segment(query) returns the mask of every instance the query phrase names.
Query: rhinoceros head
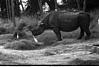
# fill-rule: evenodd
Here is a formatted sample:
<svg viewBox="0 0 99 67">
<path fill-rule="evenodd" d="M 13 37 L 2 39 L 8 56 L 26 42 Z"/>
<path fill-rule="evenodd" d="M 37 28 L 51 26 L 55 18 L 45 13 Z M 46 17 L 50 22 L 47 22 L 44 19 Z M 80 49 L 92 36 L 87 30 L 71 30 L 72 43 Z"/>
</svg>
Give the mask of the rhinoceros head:
<svg viewBox="0 0 99 67">
<path fill-rule="evenodd" d="M 31 25 L 28 26 L 27 29 L 32 32 L 33 35 L 35 36 L 39 35 L 43 33 L 45 29 L 45 25 L 43 23 L 39 23 L 41 24 L 38 24 L 36 28 L 32 28 L 34 27 Z"/>
<path fill-rule="evenodd" d="M 28 25 L 28 28 L 32 33 L 35 37 L 36 36 L 42 34 L 44 31 L 45 30 L 47 29 L 49 25 L 48 26 L 49 19 L 49 15 L 47 15 L 43 20 L 39 21 L 36 28 L 32 28 L 34 27 L 30 25 L 29 27 Z"/>
</svg>

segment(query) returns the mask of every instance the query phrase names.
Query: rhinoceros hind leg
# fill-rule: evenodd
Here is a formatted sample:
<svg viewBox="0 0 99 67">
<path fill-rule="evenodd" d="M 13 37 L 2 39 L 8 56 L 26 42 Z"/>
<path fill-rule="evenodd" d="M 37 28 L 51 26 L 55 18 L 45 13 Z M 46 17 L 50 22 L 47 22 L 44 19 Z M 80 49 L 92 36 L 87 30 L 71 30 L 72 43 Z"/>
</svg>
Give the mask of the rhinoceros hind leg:
<svg viewBox="0 0 99 67">
<path fill-rule="evenodd" d="M 85 40 L 86 40 L 90 39 L 91 33 L 89 29 L 90 28 L 86 28 L 84 31 L 86 32 Z"/>
<path fill-rule="evenodd" d="M 87 36 L 86 34 L 85 39 L 86 40 L 90 39 L 91 34 L 89 30 L 87 30 L 86 32 Z"/>
<path fill-rule="evenodd" d="M 60 30 L 57 28 L 53 28 L 53 30 L 55 33 L 58 39 L 58 41 L 61 41 L 62 40 Z"/>
<path fill-rule="evenodd" d="M 81 30 L 80 33 L 79 37 L 77 38 L 78 40 L 82 38 L 84 36 L 84 32 L 83 28 L 80 27 Z"/>
</svg>

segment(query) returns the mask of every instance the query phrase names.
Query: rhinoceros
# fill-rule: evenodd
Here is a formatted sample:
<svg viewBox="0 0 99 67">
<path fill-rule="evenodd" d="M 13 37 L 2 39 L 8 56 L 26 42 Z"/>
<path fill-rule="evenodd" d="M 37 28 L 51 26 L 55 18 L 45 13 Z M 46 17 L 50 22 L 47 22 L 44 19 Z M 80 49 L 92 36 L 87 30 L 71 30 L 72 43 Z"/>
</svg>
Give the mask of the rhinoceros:
<svg viewBox="0 0 99 67">
<path fill-rule="evenodd" d="M 50 13 L 42 20 L 41 21 L 35 29 L 34 28 L 33 30 L 31 25 L 27 27 L 29 31 L 30 30 L 31 31 L 34 36 L 35 36 L 39 35 L 45 31 L 45 30 L 50 29 L 54 31 L 59 41 L 61 41 L 62 40 L 60 31 L 69 32 L 73 31 L 79 28 L 80 26 L 81 31 L 80 32 L 80 36 L 76 39 L 81 39 L 84 35 L 84 31 L 86 33 L 85 40 L 88 40 L 90 37 L 91 33 L 89 29 L 90 23 L 90 14 L 86 12 L 74 12 L 76 13 L 70 12 L 60 12 L 56 11 L 58 12 L 52 12 Z"/>
</svg>

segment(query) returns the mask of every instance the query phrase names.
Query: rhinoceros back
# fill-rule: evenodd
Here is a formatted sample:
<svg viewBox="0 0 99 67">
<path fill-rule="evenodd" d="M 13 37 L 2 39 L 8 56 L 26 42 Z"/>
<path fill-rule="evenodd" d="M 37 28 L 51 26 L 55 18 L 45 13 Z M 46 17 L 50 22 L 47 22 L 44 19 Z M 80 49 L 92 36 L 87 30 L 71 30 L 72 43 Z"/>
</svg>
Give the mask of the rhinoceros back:
<svg viewBox="0 0 99 67">
<path fill-rule="evenodd" d="M 50 19 L 50 25 L 53 27 L 58 27 L 60 30 L 70 32 L 68 31 L 72 31 L 78 28 L 79 24 L 78 23 L 78 17 L 79 13 L 67 12 L 57 12 L 53 14 L 52 15 Z"/>
</svg>

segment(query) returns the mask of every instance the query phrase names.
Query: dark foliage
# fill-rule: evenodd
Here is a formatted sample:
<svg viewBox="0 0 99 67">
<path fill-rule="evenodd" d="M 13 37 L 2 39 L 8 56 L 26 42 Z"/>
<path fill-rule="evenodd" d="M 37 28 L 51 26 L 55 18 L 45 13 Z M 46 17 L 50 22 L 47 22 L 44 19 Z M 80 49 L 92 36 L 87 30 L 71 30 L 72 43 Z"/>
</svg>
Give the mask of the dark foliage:
<svg viewBox="0 0 99 67">
<path fill-rule="evenodd" d="M 33 14 L 37 13 L 40 9 L 38 0 L 28 0 L 28 6 L 26 10 L 27 13 L 31 15 L 32 14 Z"/>
<path fill-rule="evenodd" d="M 87 4 L 86 2 L 87 6 L 87 12 L 88 10 L 92 10 L 98 8 L 99 8 L 99 0 L 87 0 Z"/>
<path fill-rule="evenodd" d="M 63 0 L 64 4 L 68 7 L 66 8 L 77 8 L 77 4 L 76 0 L 67 0 L 67 3 L 66 0 Z"/>
<path fill-rule="evenodd" d="M 55 1 L 57 0 L 40 0 L 42 1 L 42 5 L 41 6 L 39 0 L 28 0 L 28 6 L 26 10 L 26 14 L 27 12 L 29 15 L 33 14 L 37 14 L 38 11 L 40 11 L 40 7 L 43 5 L 44 5 L 45 2 L 48 3 L 49 6 L 51 11 L 54 10 L 55 10 Z M 11 0 L 0 0 L 0 6 L 1 10 L 0 14 L 2 14 L 0 16 L 5 17 L 3 18 L 7 17 L 8 14 L 9 14 L 11 17 L 11 7 L 8 6 L 11 6 Z M 77 5 L 77 0 L 66 0 L 68 1 L 64 0 L 63 0 L 64 4 L 62 5 L 58 5 L 57 3 L 57 5 L 60 9 L 64 9 L 71 8 L 69 9 L 74 8 L 78 8 Z M 95 9 L 99 7 L 99 0 L 86 0 L 86 11 L 89 11 Z M 15 16 L 19 17 L 21 12 L 20 9 L 19 5 L 22 4 L 18 1 L 20 0 L 14 0 L 14 7 L 15 13 L 14 11 L 15 15 Z M 82 11 L 83 7 L 83 1 L 85 0 L 78 0 L 80 5 L 80 8 Z M 8 9 L 9 7 L 9 11 Z M 8 13 L 7 15 L 7 11 Z"/>
<path fill-rule="evenodd" d="M 3 18 L 7 18 L 8 17 L 11 16 L 11 0 L 0 0 L 1 15 Z M 20 5 L 19 0 L 14 0 L 14 13 L 15 13 L 15 16 L 18 16 L 19 17 L 20 16 L 20 7 L 19 6 Z M 7 13 L 9 13 L 7 14 Z M 8 15 L 8 14 L 10 14 Z"/>
<path fill-rule="evenodd" d="M 42 0 L 42 4 L 46 3 L 45 2 L 49 5 L 50 9 L 51 10 L 55 10 L 55 1 L 53 0 Z"/>
<path fill-rule="evenodd" d="M 62 5 L 58 5 L 59 8 L 64 9 L 71 8 L 69 9 L 74 8 L 78 8 L 77 4 L 77 0 L 66 0 L 68 1 L 64 0 L 63 1 L 64 4 Z M 86 0 L 86 11 L 95 10 L 93 9 L 99 8 L 99 0 Z M 83 10 L 83 4 L 84 0 L 78 0 L 79 6 L 80 6 L 80 10 Z"/>
<path fill-rule="evenodd" d="M 6 0 L 0 0 L 0 2 L 1 14 L 2 17 L 6 17 L 7 15 L 6 3 Z"/>
</svg>

